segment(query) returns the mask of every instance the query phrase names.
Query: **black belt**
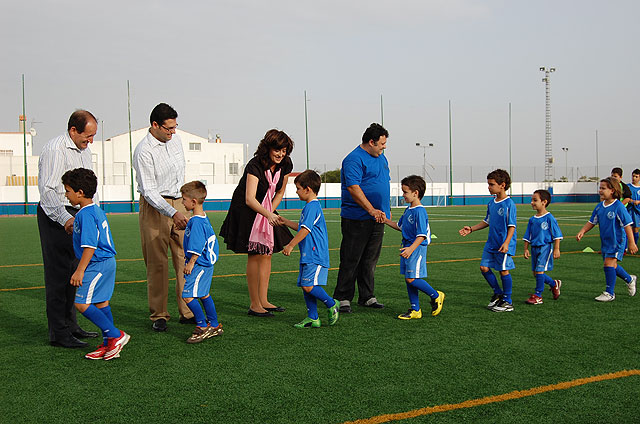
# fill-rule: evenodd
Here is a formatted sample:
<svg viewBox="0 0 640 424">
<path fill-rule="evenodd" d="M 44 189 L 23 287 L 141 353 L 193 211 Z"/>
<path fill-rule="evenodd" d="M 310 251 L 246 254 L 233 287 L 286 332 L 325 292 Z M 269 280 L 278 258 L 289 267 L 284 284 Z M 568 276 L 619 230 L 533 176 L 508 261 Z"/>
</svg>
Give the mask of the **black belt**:
<svg viewBox="0 0 640 424">
<path fill-rule="evenodd" d="M 165 195 L 161 196 L 165 199 L 170 200 L 178 200 L 182 198 L 180 197 L 164 196 Z"/>
</svg>

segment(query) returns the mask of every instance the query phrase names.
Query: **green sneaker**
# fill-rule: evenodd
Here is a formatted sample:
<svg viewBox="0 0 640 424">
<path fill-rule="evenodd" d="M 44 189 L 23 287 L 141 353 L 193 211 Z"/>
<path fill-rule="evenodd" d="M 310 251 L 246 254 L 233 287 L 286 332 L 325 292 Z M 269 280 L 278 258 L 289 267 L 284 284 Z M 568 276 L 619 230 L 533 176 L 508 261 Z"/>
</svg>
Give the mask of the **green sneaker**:
<svg viewBox="0 0 640 424">
<path fill-rule="evenodd" d="M 334 299 L 335 303 L 333 307 L 328 308 L 328 315 L 329 325 L 331 326 L 336 324 L 339 318 L 339 314 L 340 302 Z"/>
<path fill-rule="evenodd" d="M 294 324 L 294 327 L 299 329 L 310 328 L 317 328 L 321 327 L 321 324 L 320 319 L 315 319 L 315 320 L 308 317 L 305 318 L 305 319 L 300 322 L 296 324 Z"/>
</svg>

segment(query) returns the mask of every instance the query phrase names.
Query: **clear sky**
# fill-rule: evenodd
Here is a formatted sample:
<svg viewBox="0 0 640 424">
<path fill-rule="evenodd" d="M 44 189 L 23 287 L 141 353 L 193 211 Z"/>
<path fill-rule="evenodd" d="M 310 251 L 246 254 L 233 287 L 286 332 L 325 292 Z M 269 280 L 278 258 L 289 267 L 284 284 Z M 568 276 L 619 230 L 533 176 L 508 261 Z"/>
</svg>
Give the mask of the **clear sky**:
<svg viewBox="0 0 640 424">
<path fill-rule="evenodd" d="M 126 81 L 131 83 L 131 113 L 133 129 L 148 125 L 149 112 L 158 102 L 166 102 L 178 109 L 180 128 L 206 137 L 208 132 L 222 134 L 223 141 L 246 143 L 252 153 L 262 135 L 273 126 L 287 132 L 296 142 L 293 158 L 297 171 L 305 168 L 304 89 L 308 96 L 308 120 L 311 166 L 339 167 L 341 159 L 359 143 L 363 130 L 372 122 L 380 122 L 380 99 L 383 95 L 384 124 L 390 133 L 387 155 L 392 166 L 422 166 L 422 153 L 415 142 L 434 143 L 427 161 L 436 166 L 449 164 L 448 101 L 453 105 L 453 165 L 508 166 L 508 103 L 512 104 L 512 156 L 514 166 L 544 165 L 544 85 L 539 66 L 556 67 L 551 86 L 554 157 L 564 166 L 562 147 L 568 147 L 569 166 L 592 166 L 595 162 L 595 129 L 599 131 L 599 163 L 639 164 L 640 36 L 640 1 L 402 0 L 193 0 L 182 2 L 136 0 L 132 1 L 81 2 L 65 0 L 4 2 L 0 19 L 2 59 L 0 86 L 0 131 L 16 131 L 22 107 L 20 75 L 25 74 L 28 125 L 37 128 L 36 153 L 47 140 L 64 131 L 69 114 L 76 108 L 87 108 L 103 120 L 107 137 L 128 131 Z"/>
</svg>

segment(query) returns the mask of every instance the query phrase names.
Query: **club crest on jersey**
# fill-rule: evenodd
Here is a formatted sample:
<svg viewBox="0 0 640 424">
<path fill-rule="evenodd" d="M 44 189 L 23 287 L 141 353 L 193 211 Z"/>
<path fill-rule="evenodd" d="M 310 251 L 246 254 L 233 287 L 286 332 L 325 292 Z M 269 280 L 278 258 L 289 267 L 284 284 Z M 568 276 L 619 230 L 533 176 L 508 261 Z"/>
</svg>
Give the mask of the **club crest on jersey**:
<svg viewBox="0 0 640 424">
<path fill-rule="evenodd" d="M 497 210 L 497 214 L 500 216 L 504 216 L 504 208 L 500 208 Z"/>
<path fill-rule="evenodd" d="M 615 218 L 615 213 L 614 211 L 610 211 L 608 212 L 607 213 L 607 218 L 611 220 Z"/>
<path fill-rule="evenodd" d="M 415 217 L 413 215 L 409 215 L 407 218 L 407 220 L 410 224 L 414 224 L 415 222 Z"/>
<path fill-rule="evenodd" d="M 542 230 L 547 230 L 549 227 L 548 223 L 546 222 L 542 222 L 541 226 Z"/>
</svg>

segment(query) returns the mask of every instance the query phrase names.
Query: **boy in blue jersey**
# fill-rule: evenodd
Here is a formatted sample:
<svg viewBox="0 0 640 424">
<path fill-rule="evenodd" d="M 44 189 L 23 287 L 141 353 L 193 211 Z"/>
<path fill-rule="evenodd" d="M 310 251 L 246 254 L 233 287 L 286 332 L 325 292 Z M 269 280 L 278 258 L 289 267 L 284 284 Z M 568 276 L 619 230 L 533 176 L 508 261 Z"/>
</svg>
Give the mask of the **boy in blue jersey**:
<svg viewBox="0 0 640 424">
<path fill-rule="evenodd" d="M 92 200 L 97 188 L 97 179 L 93 171 L 83 168 L 78 168 L 66 172 L 62 177 L 66 197 L 72 205 L 81 207 L 75 217 L 73 225 L 73 248 L 79 263 L 69 283 L 77 288 L 75 303 L 76 309 L 102 330 L 103 342 L 95 351 L 86 354 L 85 358 L 95 360 L 109 360 L 119 357 L 120 352 L 130 339 L 129 335 L 115 327 L 109 302 L 114 291 L 116 266 L 115 257 L 116 252 L 113 244 L 113 240 L 105 213 Z"/>
<path fill-rule="evenodd" d="M 334 325 L 339 319 L 339 302 L 329 296 L 321 286 L 326 285 L 329 266 L 329 258 L 328 237 L 325 219 L 317 197 L 321 184 L 321 177 L 314 170 L 306 170 L 295 178 L 296 192 L 301 200 L 306 202 L 298 224 L 280 216 L 280 222 L 299 233 L 283 248 L 283 254 L 288 257 L 297 244 L 300 249 L 300 268 L 297 285 L 302 288 L 309 316 L 293 326 L 296 328 L 317 328 L 321 326 L 317 308 L 317 300 L 323 301 L 328 310 L 328 319 L 329 325 Z"/>
<path fill-rule="evenodd" d="M 193 212 L 193 216 L 188 221 L 184 234 L 183 245 L 185 256 L 185 265 L 184 269 L 185 281 L 182 297 L 185 302 L 194 315 L 196 326 L 192 334 L 186 341 L 191 344 L 201 342 L 205 339 L 223 334 L 222 324 L 218 322 L 215 305 L 209 293 L 215 264 L 219 253 L 218 241 L 210 222 L 203 209 L 203 204 L 207 195 L 207 189 L 201 181 L 192 181 L 181 186 L 182 202 L 187 211 Z M 203 312 L 200 301 L 204 307 Z"/>
<path fill-rule="evenodd" d="M 604 271 L 606 283 L 606 290 L 594 299 L 601 302 L 607 302 L 615 300 L 614 291 L 617 276 L 626 282 L 629 295 L 635 296 L 637 276 L 628 274 L 618 262 L 622 261 L 628 238 L 628 250 L 634 255 L 638 250 L 631 230 L 632 220 L 623 204 L 619 200 L 622 194 L 620 184 L 613 178 L 605 178 L 600 181 L 599 194 L 602 201 L 595 208 L 589 220 L 575 237 L 579 242 L 585 234 L 597 225 L 600 225 L 601 250 L 604 263 Z"/>
<path fill-rule="evenodd" d="M 487 175 L 488 191 L 496 197 L 488 203 L 486 218 L 481 222 L 473 226 L 465 226 L 459 230 L 459 235 L 466 236 L 474 231 L 489 227 L 488 239 L 484 247 L 480 268 L 482 274 L 495 293 L 486 307 L 495 312 L 506 312 L 513 311 L 512 298 L 512 280 L 509 270 L 516 268 L 512 258 L 516 250 L 516 222 L 517 216 L 516 207 L 513 201 L 506 193 L 510 186 L 511 180 L 507 171 L 498 168 Z M 502 289 L 491 269 L 499 271 L 502 283 Z"/>
<path fill-rule="evenodd" d="M 404 201 L 409 205 L 397 223 L 386 218 L 385 223 L 395 229 L 402 232 L 402 247 L 400 251 L 400 271 L 404 276 L 411 306 L 407 312 L 397 317 L 403 320 L 418 319 L 422 318 L 422 314 L 419 301 L 419 291 L 426 293 L 431 299 L 432 316 L 438 315 L 442 308 L 445 297 L 443 292 L 434 290 L 425 280 L 427 276 L 426 260 L 427 256 L 427 247 L 431 240 L 431 235 L 427 212 L 421 201 L 426 188 L 426 184 L 423 177 L 412 175 L 402 179 L 401 184 Z"/>
<path fill-rule="evenodd" d="M 542 296 L 544 285 L 548 284 L 555 300 L 560 297 L 561 280 L 555 280 L 544 273 L 553 269 L 553 260 L 560 258 L 560 242 L 563 237 L 555 217 L 545 208 L 551 203 L 551 194 L 546 190 L 535 190 L 531 199 L 532 208 L 536 210 L 536 214 L 530 218 L 523 238 L 524 242 L 524 259 L 532 259 L 532 269 L 536 284 L 535 293 L 530 295 L 526 303 L 536 305 L 543 303 Z M 531 245 L 531 253 L 528 249 Z"/>
<path fill-rule="evenodd" d="M 627 209 L 631 217 L 633 222 L 632 227 L 633 234 L 633 238 L 637 246 L 638 243 L 640 227 L 640 169 L 635 169 L 632 174 L 632 182 L 627 186 L 630 190 L 631 194 L 631 201 L 627 205 Z"/>
</svg>

